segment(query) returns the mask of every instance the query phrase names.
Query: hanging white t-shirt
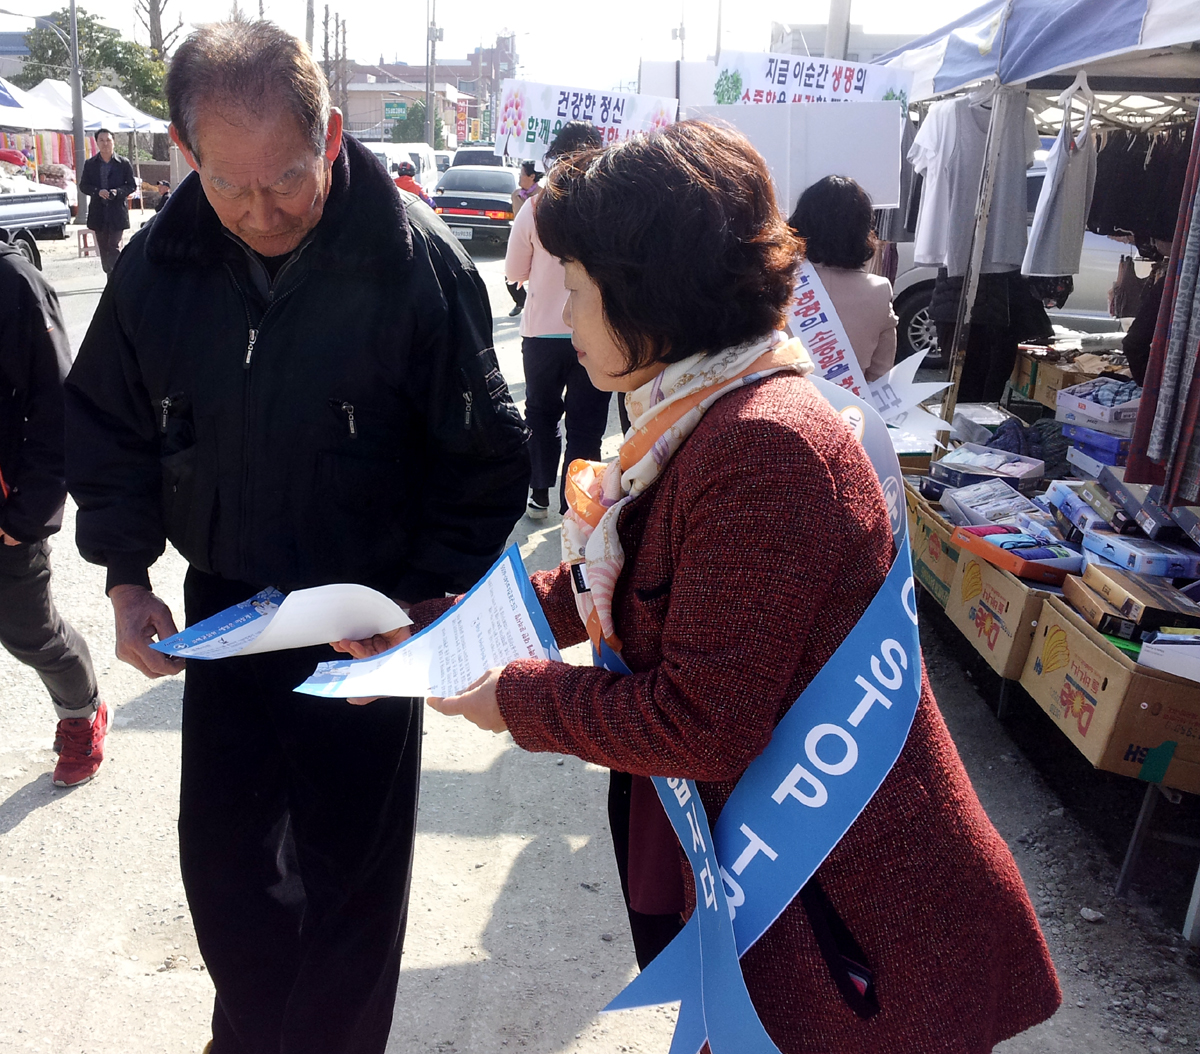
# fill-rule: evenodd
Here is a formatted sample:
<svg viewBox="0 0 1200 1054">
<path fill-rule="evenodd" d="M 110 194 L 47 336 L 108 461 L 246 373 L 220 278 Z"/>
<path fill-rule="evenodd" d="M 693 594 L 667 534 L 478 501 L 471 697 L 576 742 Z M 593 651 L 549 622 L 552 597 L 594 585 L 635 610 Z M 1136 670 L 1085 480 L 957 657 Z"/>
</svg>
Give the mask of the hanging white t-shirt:
<svg viewBox="0 0 1200 1054">
<path fill-rule="evenodd" d="M 914 239 L 914 261 L 917 265 L 942 266 L 945 260 L 949 217 L 948 187 L 944 177 L 946 161 L 954 147 L 954 100 L 946 100 L 932 105 L 906 156 L 916 173 L 922 176 L 921 200 Z"/>
<path fill-rule="evenodd" d="M 1092 106 L 1088 104 L 1078 134 L 1072 132 L 1070 104 L 1068 100 L 1062 128 L 1046 160 L 1046 171 L 1030 234 L 1030 240 L 1022 265 L 1022 274 L 1040 276 L 1060 276 L 1079 274 L 1082 248 L 1096 178 L 1097 152 L 1091 129 Z"/>
</svg>

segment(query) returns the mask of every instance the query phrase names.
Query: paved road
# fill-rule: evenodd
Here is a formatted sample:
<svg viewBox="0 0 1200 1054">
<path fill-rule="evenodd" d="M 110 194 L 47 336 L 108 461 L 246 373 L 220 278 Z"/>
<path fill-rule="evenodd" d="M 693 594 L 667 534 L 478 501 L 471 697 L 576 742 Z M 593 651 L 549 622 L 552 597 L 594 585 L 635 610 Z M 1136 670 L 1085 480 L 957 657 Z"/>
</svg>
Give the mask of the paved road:
<svg viewBox="0 0 1200 1054">
<path fill-rule="evenodd" d="M 212 990 L 198 953 L 178 874 L 175 834 L 181 687 L 179 679 L 150 682 L 116 660 L 102 571 L 81 562 L 71 545 L 71 515 L 56 552 L 56 592 L 63 611 L 88 637 L 114 718 L 105 764 L 95 782 L 67 793 L 51 787 L 53 713 L 35 676 L 0 654 L 0 1053 L 47 1050 L 56 1054 L 197 1053 L 207 1039 Z M 421 811 L 409 931 L 389 1052 L 667 1052 L 674 1010 L 662 1008 L 608 1015 L 597 1012 L 635 972 L 604 816 L 606 773 L 577 759 L 522 753 L 511 742 L 429 712 L 426 717 Z M 1005 1054 L 1195 1049 L 1200 989 L 1191 959 L 1158 915 L 1136 901 L 1123 905 L 1112 900 L 1113 866 L 1093 837 L 1078 825 L 992 716 L 932 623 L 922 629 L 935 689 L 982 800 L 1015 853 L 1044 918 L 1068 999 L 1055 1020 L 1001 1047 Z M 97 260 L 76 260 L 73 245 L 48 246 L 46 272 L 59 287 L 76 347 L 104 284 Z M 475 249 L 492 298 L 500 363 L 519 403 L 523 395 L 518 341 L 496 251 Z M 513 532 L 531 569 L 551 566 L 558 560 L 557 520 L 538 526 L 524 519 Z M 183 565 L 169 552 L 152 571 L 156 587 L 179 614 Z M 1102 908 L 1109 922 L 1088 928 L 1076 914 L 1083 904 Z M 615 411 L 605 453 L 616 449 Z"/>
</svg>

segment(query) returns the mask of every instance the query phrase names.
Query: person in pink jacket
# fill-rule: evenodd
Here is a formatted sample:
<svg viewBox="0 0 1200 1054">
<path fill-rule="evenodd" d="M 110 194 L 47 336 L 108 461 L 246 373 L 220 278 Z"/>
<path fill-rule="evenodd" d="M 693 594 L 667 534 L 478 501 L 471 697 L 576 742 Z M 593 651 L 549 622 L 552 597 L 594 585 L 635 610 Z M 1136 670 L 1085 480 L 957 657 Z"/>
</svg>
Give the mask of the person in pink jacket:
<svg viewBox="0 0 1200 1054">
<path fill-rule="evenodd" d="M 532 195 L 514 219 L 505 258 L 505 281 L 525 283 L 527 296 L 520 324 L 525 382 L 525 420 L 531 431 L 531 494 L 526 513 L 532 520 L 546 519 L 549 509 L 549 491 L 557 483 L 563 452 L 558 423 L 565 417 L 566 446 L 565 467 L 577 459 L 598 460 L 608 417 L 611 393 L 596 390 L 579 360 L 562 313 L 568 297 L 562 262 L 545 251 L 538 237 L 534 220 L 539 194 Z M 546 154 L 546 164 L 582 149 L 601 145 L 600 133 L 587 122 L 573 121 L 564 126 Z M 565 490 L 560 486 L 560 513 L 566 511 Z"/>
<path fill-rule="evenodd" d="M 897 344 L 897 317 L 892 309 L 892 285 L 885 277 L 868 273 L 862 268 L 874 256 L 876 240 L 872 229 L 873 209 L 871 199 L 860 185 L 848 177 L 828 176 L 811 185 L 802 194 L 788 223 L 805 241 L 805 257 L 813 264 L 835 308 L 867 381 L 875 381 L 894 366 Z"/>
</svg>

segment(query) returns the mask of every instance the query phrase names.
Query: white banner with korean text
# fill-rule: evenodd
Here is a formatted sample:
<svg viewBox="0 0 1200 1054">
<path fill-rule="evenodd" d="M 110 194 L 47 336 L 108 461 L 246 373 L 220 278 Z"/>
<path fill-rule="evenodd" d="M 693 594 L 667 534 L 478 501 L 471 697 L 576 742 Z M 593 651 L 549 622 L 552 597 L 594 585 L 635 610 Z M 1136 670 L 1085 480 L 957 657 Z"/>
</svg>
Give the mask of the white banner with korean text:
<svg viewBox="0 0 1200 1054">
<path fill-rule="evenodd" d="M 912 73 L 883 66 L 827 58 L 768 53 L 722 50 L 717 66 L 719 70 L 713 90 L 713 101 L 718 104 L 822 103 L 844 101 L 881 101 L 896 100 L 906 112 L 912 84 Z"/>
<path fill-rule="evenodd" d="M 502 82 L 499 118 L 495 141 L 495 154 L 541 162 L 547 149 L 563 126 L 573 120 L 587 121 L 597 127 L 607 145 L 622 140 L 637 132 L 651 132 L 675 123 L 678 104 L 677 99 L 572 87 L 509 79 Z"/>
</svg>

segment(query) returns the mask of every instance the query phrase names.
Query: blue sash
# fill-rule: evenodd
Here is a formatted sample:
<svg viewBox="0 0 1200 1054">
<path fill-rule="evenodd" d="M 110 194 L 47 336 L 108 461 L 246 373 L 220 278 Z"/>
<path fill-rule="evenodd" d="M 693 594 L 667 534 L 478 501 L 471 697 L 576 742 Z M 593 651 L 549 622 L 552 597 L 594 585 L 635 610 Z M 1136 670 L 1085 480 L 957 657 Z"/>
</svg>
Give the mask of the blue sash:
<svg viewBox="0 0 1200 1054">
<path fill-rule="evenodd" d="M 693 780 L 653 778 L 659 797 L 690 861 L 696 889 L 696 909 L 680 934 L 605 1010 L 682 1002 L 670 1054 L 696 1054 L 707 1039 L 713 1054 L 779 1054 L 751 1004 L 738 961 L 790 904 L 871 799 L 901 752 L 917 708 L 921 684 L 921 661 L 906 514 L 899 464 L 882 419 L 867 403 L 837 385 L 814 379 L 814 384 L 857 433 L 879 478 L 888 507 L 897 554 L 887 578 L 860 620 L 777 726 L 766 749 L 743 773 L 712 832 Z M 631 673 L 619 656 L 603 645 L 595 663 L 614 672 Z"/>
</svg>

